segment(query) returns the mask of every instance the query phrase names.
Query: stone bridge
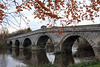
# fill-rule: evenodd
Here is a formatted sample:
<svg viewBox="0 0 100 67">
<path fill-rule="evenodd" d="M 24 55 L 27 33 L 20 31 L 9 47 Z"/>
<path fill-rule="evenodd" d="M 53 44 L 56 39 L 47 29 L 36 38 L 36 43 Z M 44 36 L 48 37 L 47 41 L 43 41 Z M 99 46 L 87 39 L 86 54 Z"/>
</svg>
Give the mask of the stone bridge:
<svg viewBox="0 0 100 67">
<path fill-rule="evenodd" d="M 54 29 L 47 28 L 46 26 L 42 26 L 41 29 L 33 31 L 33 32 L 28 33 L 12 37 L 8 38 L 7 41 L 8 44 L 12 45 L 12 47 L 25 48 L 31 48 L 33 50 L 42 49 L 46 49 L 48 45 L 49 44 L 54 45 L 50 47 L 52 47 L 53 50 L 54 48 L 54 52 L 68 52 L 72 51 L 72 47 L 75 41 L 77 41 L 77 43 L 79 42 L 81 43 L 88 42 L 89 44 L 92 48 L 96 57 L 99 58 L 100 58 L 100 25 L 98 24 L 95 25 L 91 25 L 77 26 L 75 30 L 72 29 L 75 27 L 71 26 L 67 27 L 69 28 L 64 27 L 62 31 L 64 33 L 60 34 L 58 32 L 58 30 L 63 28 L 61 27 L 53 27 Z M 83 47 L 87 45 L 80 45 L 80 47 L 83 46 Z M 79 38 L 83 38 L 85 40 L 83 40 Z M 53 32 L 55 33 L 52 33 Z"/>
</svg>

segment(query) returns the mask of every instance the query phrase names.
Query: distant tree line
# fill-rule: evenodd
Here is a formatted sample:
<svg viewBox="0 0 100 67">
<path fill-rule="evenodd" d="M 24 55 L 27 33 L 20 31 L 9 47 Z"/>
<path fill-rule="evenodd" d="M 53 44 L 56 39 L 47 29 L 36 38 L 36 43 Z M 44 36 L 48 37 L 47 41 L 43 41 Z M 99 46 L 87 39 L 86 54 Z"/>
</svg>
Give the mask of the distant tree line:
<svg viewBox="0 0 100 67">
<path fill-rule="evenodd" d="M 21 29 L 15 32 L 9 34 L 8 29 L 7 28 L 3 28 L 1 29 L 0 30 L 0 45 L 4 45 L 5 43 L 6 38 L 7 38 L 19 35 L 27 33 L 33 31 L 29 28 L 25 29 Z"/>
<path fill-rule="evenodd" d="M 5 44 L 5 40 L 8 36 L 9 35 L 8 30 L 6 27 L 2 27 L 1 29 L 0 27 L 0 46 L 4 44 Z"/>
<path fill-rule="evenodd" d="M 22 29 L 12 33 L 7 36 L 10 37 L 11 37 L 23 34 L 30 32 L 31 32 L 33 31 L 29 28 L 25 29 Z"/>
</svg>

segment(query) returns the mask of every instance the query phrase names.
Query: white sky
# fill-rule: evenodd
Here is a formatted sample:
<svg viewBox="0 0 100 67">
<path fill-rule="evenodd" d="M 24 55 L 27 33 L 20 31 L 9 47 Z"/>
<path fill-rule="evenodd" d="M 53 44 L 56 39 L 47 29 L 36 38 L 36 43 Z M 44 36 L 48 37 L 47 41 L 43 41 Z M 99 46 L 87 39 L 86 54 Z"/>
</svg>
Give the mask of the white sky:
<svg viewBox="0 0 100 67">
<path fill-rule="evenodd" d="M 8 29 L 10 33 L 16 31 L 17 28 L 18 29 L 25 29 L 29 27 L 33 30 L 35 30 L 40 29 L 42 25 L 46 25 L 50 22 L 49 21 L 47 18 L 45 21 L 43 21 L 39 19 L 38 18 L 34 19 L 34 15 L 33 14 L 32 16 L 33 12 L 34 9 L 30 11 L 25 10 L 22 12 L 20 13 L 23 13 L 26 17 L 27 15 L 27 18 L 31 21 L 27 23 L 30 23 L 28 25 L 23 21 L 21 19 L 21 23 L 20 28 L 18 26 L 14 26 L 16 29 L 15 29 L 12 27 L 8 25 L 7 24 L 8 28 Z M 83 21 L 76 25 L 81 25 L 94 24 L 100 24 L 100 16 L 99 18 L 95 18 L 95 23 L 94 23 L 90 21 Z M 9 16 L 8 18 L 9 18 L 17 25 L 19 24 L 17 23 L 16 23 L 14 19 Z M 17 21 L 20 22 L 20 19 L 17 18 Z M 90 1 L 86 0 L 87 2 L 85 3 L 90 3 L 88 2 Z M 78 0 L 81 1 L 83 0 Z M 12 23 L 11 25 L 13 25 Z M 19 0 L 19 1 L 20 1 L 21 0 Z M 59 25 L 59 24 L 58 23 L 58 25 Z"/>
</svg>

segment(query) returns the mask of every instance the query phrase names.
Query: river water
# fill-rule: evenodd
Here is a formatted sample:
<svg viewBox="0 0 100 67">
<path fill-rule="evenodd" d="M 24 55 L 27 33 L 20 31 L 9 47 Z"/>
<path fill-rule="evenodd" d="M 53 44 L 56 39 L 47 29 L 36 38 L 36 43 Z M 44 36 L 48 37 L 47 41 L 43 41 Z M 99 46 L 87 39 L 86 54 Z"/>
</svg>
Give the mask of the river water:
<svg viewBox="0 0 100 67">
<path fill-rule="evenodd" d="M 0 50 L 0 67 L 21 67 L 32 66 L 36 67 L 35 66 L 47 63 L 50 63 L 55 64 L 59 67 L 66 67 L 70 65 L 71 64 L 77 63 L 83 61 L 88 61 L 94 58 L 94 55 L 90 52 L 92 51 L 82 51 L 80 54 L 80 52 L 75 49 L 77 48 L 73 48 L 72 51 L 72 53 L 70 54 L 54 54 L 54 52 L 47 52 L 44 50 L 32 51 L 29 49 L 17 49 L 14 48 L 10 49 L 4 49 Z"/>
</svg>

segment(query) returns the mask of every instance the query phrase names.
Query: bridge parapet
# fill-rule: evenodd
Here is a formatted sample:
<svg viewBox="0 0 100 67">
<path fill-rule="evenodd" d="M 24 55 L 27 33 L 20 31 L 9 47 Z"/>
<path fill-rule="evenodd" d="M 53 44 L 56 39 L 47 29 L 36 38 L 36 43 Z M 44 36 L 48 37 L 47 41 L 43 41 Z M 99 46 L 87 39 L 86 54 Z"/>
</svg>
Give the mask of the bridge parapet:
<svg viewBox="0 0 100 67">
<path fill-rule="evenodd" d="M 100 25 L 98 24 L 96 25 L 85 25 L 74 27 L 76 26 L 69 26 L 66 28 L 67 27 L 63 27 L 63 30 L 60 31 L 65 32 L 87 32 L 100 31 Z M 53 27 L 55 29 L 53 30 L 51 29 L 50 31 L 50 28 L 45 27 L 47 26 L 42 26 L 41 29 L 35 30 L 35 31 L 24 34 L 12 37 L 8 38 L 8 40 L 12 40 L 12 39 L 24 37 L 37 34 L 44 33 L 52 33 L 52 31 L 57 32 L 58 32 L 59 29 L 62 29 L 62 27 L 55 27 L 57 26 Z M 75 28 L 75 30 L 72 29 Z"/>
</svg>

